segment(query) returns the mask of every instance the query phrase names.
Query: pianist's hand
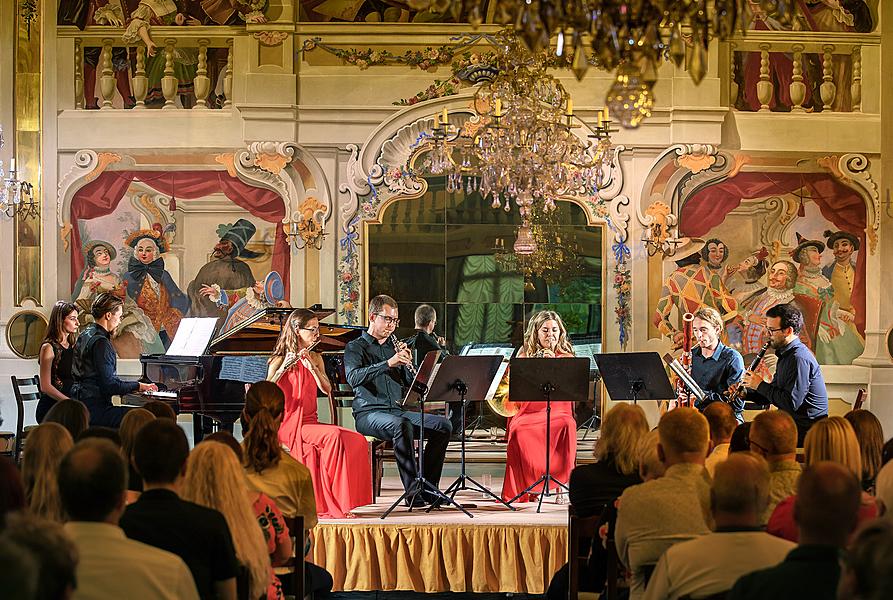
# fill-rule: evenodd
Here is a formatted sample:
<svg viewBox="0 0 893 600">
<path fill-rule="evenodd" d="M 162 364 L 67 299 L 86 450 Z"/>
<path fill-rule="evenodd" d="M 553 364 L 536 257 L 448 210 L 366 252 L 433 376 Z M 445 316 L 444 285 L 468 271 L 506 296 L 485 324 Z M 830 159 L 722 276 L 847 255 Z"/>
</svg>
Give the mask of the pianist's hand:
<svg viewBox="0 0 893 600">
<path fill-rule="evenodd" d="M 139 392 L 143 393 L 146 392 L 158 392 L 158 386 L 154 383 L 147 383 L 139 382 Z"/>
</svg>

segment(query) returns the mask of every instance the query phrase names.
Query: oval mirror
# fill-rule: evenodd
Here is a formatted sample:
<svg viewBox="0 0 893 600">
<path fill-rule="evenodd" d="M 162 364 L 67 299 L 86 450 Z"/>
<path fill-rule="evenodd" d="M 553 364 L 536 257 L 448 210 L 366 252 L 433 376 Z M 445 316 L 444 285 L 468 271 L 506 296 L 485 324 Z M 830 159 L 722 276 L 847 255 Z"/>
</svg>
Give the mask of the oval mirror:
<svg viewBox="0 0 893 600">
<path fill-rule="evenodd" d="M 48 325 L 47 317 L 36 311 L 26 310 L 15 314 L 9 321 L 6 328 L 7 342 L 12 351 L 18 356 L 22 358 L 32 359 L 38 356 L 41 343 L 45 336 Z"/>
</svg>

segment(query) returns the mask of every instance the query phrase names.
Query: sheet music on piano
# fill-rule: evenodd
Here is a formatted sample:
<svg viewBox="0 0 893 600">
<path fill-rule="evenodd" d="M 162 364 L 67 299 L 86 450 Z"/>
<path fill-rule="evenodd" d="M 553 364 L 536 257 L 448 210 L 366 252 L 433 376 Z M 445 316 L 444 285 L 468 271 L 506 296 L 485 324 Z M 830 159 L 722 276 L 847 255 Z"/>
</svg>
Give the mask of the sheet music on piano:
<svg viewBox="0 0 893 600">
<path fill-rule="evenodd" d="M 171 345 L 164 354 L 171 356 L 201 356 L 206 350 L 214 333 L 218 318 L 210 317 L 194 317 L 182 319 Z"/>
</svg>

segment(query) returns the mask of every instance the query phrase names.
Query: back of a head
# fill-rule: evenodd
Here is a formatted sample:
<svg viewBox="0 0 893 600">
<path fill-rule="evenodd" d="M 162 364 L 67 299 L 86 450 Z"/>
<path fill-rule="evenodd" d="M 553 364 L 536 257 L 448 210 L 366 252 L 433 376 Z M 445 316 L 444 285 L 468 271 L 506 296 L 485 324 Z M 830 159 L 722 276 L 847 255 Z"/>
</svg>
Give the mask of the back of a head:
<svg viewBox="0 0 893 600">
<path fill-rule="evenodd" d="M 661 462 L 657 448 L 659 440 L 659 435 L 657 429 L 649 432 L 641 438 L 638 450 L 638 461 L 640 478 L 644 481 L 655 479 L 663 476 L 665 472 L 665 465 Z"/>
<path fill-rule="evenodd" d="M 659 440 L 667 460 L 673 462 L 703 462 L 707 452 L 709 441 L 709 427 L 706 419 L 697 409 L 684 407 L 675 409 L 663 415 L 658 423 Z"/>
<path fill-rule="evenodd" d="M 0 532 L 4 528 L 7 515 L 24 509 L 26 505 L 24 487 L 20 471 L 13 461 L 0 455 Z"/>
<path fill-rule="evenodd" d="M 638 466 L 639 445 L 641 440 L 648 432 L 648 424 L 643 408 L 637 405 L 622 403 L 618 403 L 606 413 L 601 426 L 601 434 L 595 449 L 595 454 L 599 461 L 612 460 L 616 469 L 621 473 L 628 475 L 636 473 Z"/>
<path fill-rule="evenodd" d="M 121 446 L 121 439 L 118 430 L 110 427 L 104 426 L 94 425 L 86 428 L 75 440 L 77 442 L 93 438 L 100 439 L 104 439 L 109 441 L 120 448 Z"/>
<path fill-rule="evenodd" d="M 421 304 L 415 311 L 414 316 L 415 328 L 425 328 L 436 319 L 436 312 L 434 308 L 426 304 Z"/>
<path fill-rule="evenodd" d="M 119 306 L 123 306 L 123 300 L 116 295 L 110 292 L 102 292 L 94 298 L 91 307 L 91 314 L 95 320 L 103 319 L 107 313 L 114 312 Z"/>
<path fill-rule="evenodd" d="M 875 492 L 875 497 L 883 506 L 884 515 L 893 521 L 893 461 L 883 466 L 879 472 L 876 479 Z"/>
<path fill-rule="evenodd" d="M 884 434 L 882 426 L 877 417 L 868 410 L 858 409 L 846 413 L 844 417 L 854 429 L 860 448 L 862 467 L 862 476 L 863 484 L 871 485 L 876 477 L 881 465 L 884 442 Z"/>
<path fill-rule="evenodd" d="M 278 429 L 277 420 L 284 412 L 284 394 L 277 384 L 267 381 L 260 381 L 251 385 L 247 393 L 243 415 L 248 419 L 248 428 L 244 435 L 244 463 L 250 469 L 259 473 L 278 464 L 281 454 L 278 438 Z"/>
<path fill-rule="evenodd" d="M 750 447 L 749 440 L 749 433 L 751 428 L 752 422 L 748 421 L 738 425 L 733 432 L 730 438 L 729 454 L 746 451 L 749 451 Z"/>
<path fill-rule="evenodd" d="M 838 598 L 858 600 L 888 600 L 893 597 L 893 521 L 877 520 L 868 523 L 858 531 L 844 559 L 845 567 L 853 573 L 853 578 L 845 578 L 847 582 L 840 586 Z"/>
<path fill-rule="evenodd" d="M 37 515 L 52 520 L 62 520 L 63 514 L 56 483 L 59 465 L 64 455 L 72 448 L 74 444 L 69 432 L 59 423 L 43 423 L 32 430 L 29 434 L 22 461 L 22 475 L 30 510 Z"/>
<path fill-rule="evenodd" d="M 59 490 L 64 510 L 72 521 L 103 522 L 122 503 L 127 484 L 127 469 L 118 447 L 108 440 L 92 438 L 80 442 L 66 454 L 60 465 L 58 479 Z"/>
<path fill-rule="evenodd" d="M 714 445 L 729 442 L 732 434 L 738 425 L 734 412 L 731 406 L 725 402 L 713 402 L 704 409 L 703 414 L 708 423 L 710 439 L 714 442 Z"/>
<path fill-rule="evenodd" d="M 861 502 L 861 486 L 855 474 L 845 466 L 837 462 L 822 461 L 806 466 L 799 480 L 794 508 L 794 517 L 800 531 L 800 543 L 823 543 L 842 546 L 856 525 L 858 512 Z"/>
<path fill-rule="evenodd" d="M 787 412 L 779 410 L 761 411 L 753 420 L 750 433 L 750 438 L 767 451 L 770 456 L 777 456 L 795 454 L 797 443 L 797 429 L 794 420 Z"/>
<path fill-rule="evenodd" d="M 752 515 L 756 521 L 768 505 L 770 476 L 768 466 L 763 458 L 749 452 L 740 452 L 729 455 L 726 460 L 716 465 L 711 489 L 711 500 L 713 511 L 736 515 Z"/>
<path fill-rule="evenodd" d="M 235 454 L 240 465 L 243 463 L 243 451 L 241 446 L 232 434 L 227 431 L 220 430 L 204 437 L 203 441 L 220 443 L 230 448 Z"/>
<path fill-rule="evenodd" d="M 30 553 L 39 565 L 40 576 L 38 580 L 36 598 L 40 600 L 59 600 L 70 597 L 76 585 L 76 569 L 78 561 L 78 553 L 74 543 L 64 530 L 61 524 L 31 515 L 17 515 L 12 518 L 0 539 L 11 541 Z"/>
<path fill-rule="evenodd" d="M 119 433 L 121 441 L 122 451 L 125 457 L 131 457 L 137 433 L 148 423 L 152 421 L 156 418 L 151 412 L 142 408 L 136 408 L 127 412 L 124 416 L 119 427 Z"/>
<path fill-rule="evenodd" d="M 4 598 L 14 598 L 18 600 L 36 600 L 40 570 L 40 566 L 36 558 L 25 548 L 13 542 L 0 537 L 0 582 L 2 582 L 2 590 Z"/>
<path fill-rule="evenodd" d="M 160 400 L 153 400 L 143 405 L 143 408 L 153 414 L 157 418 L 166 418 L 176 422 L 177 418 L 175 411 L 168 403 Z"/>
<path fill-rule="evenodd" d="M 54 422 L 58 423 L 67 429 L 71 435 L 73 440 L 77 440 L 84 430 L 88 429 L 89 423 L 89 412 L 86 406 L 82 402 L 73 399 L 57 401 L 47 413 L 43 422 Z"/>
<path fill-rule="evenodd" d="M 839 463 L 847 467 L 861 480 L 862 474 L 861 451 L 853 429 L 849 422 L 842 417 L 834 416 L 817 421 L 810 428 L 804 440 L 804 453 L 806 466 L 822 461 L 830 461 Z"/>
<path fill-rule="evenodd" d="M 182 471 L 189 454 L 189 448 L 188 441 L 184 432 L 177 424 L 166 419 L 155 419 L 145 424 L 138 432 L 135 439 L 132 458 L 137 470 L 146 484 L 169 484 L 174 482 Z"/>
</svg>

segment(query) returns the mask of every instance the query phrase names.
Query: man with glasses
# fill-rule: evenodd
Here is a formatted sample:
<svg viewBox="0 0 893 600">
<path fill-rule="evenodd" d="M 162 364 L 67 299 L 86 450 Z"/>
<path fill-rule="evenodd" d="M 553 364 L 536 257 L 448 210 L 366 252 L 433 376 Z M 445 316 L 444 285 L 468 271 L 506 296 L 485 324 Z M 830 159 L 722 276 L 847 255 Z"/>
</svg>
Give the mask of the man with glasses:
<svg viewBox="0 0 893 600">
<path fill-rule="evenodd" d="M 425 429 L 424 477 L 434 485 L 438 486 L 447 446 L 452 428 L 449 420 L 440 415 L 426 414 L 422 423 L 422 414 L 403 410 L 401 403 L 405 388 L 411 384 L 412 376 L 408 368 L 412 363 L 411 352 L 403 345 L 396 349 L 390 340 L 399 322 L 397 302 L 388 295 L 380 295 L 371 299 L 369 307 L 369 327 L 360 337 L 350 342 L 345 348 L 344 359 L 346 379 L 356 394 L 352 407 L 357 432 L 384 440 L 392 440 L 399 473 L 405 489 L 409 490 L 417 477 L 417 464 L 414 454 L 414 442 L 423 425 Z M 413 498 L 411 506 L 424 506 L 432 500 L 423 496 Z"/>
<path fill-rule="evenodd" d="M 750 392 L 747 399 L 759 403 L 769 403 L 791 415 L 796 424 L 798 432 L 798 445 L 802 445 L 806 433 L 815 421 L 828 417 L 828 400 L 823 377 L 818 363 L 814 355 L 800 340 L 798 335 L 804 324 L 802 312 L 790 304 L 780 304 L 769 309 L 766 314 L 766 325 L 773 348 L 778 359 L 774 378 L 768 383 L 761 376 L 749 371 L 744 374 L 743 380 Z"/>
</svg>

